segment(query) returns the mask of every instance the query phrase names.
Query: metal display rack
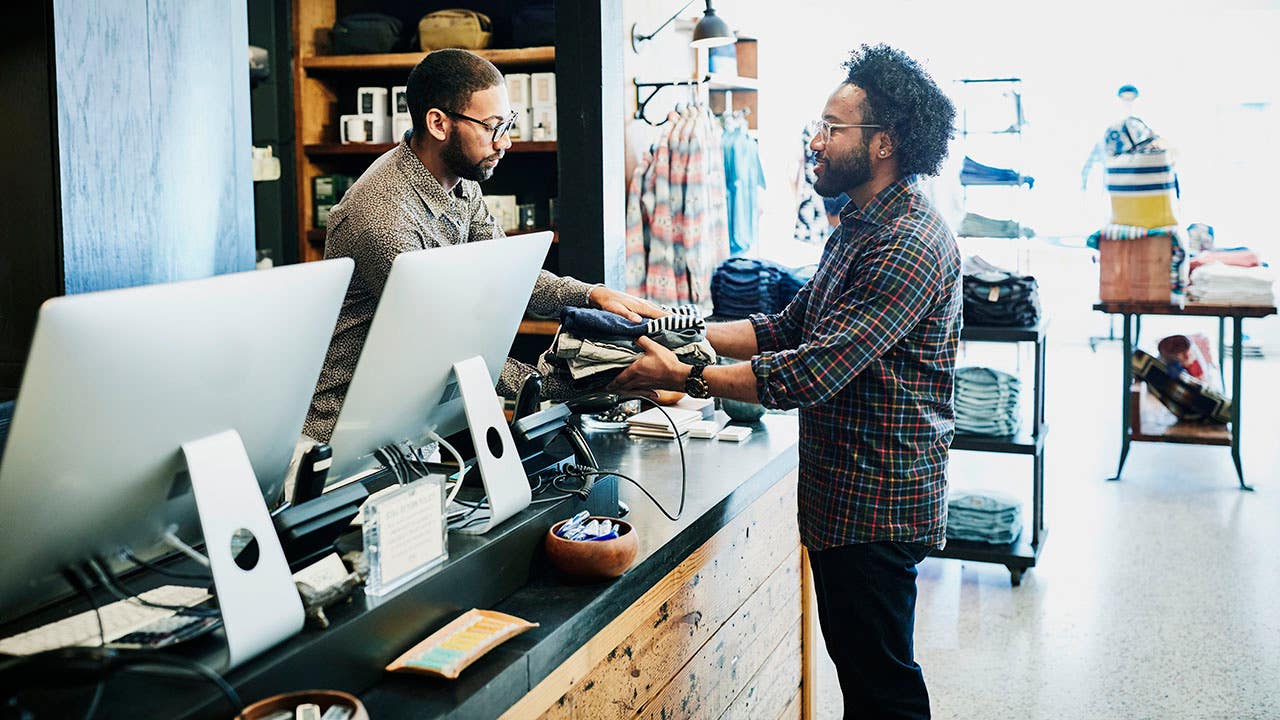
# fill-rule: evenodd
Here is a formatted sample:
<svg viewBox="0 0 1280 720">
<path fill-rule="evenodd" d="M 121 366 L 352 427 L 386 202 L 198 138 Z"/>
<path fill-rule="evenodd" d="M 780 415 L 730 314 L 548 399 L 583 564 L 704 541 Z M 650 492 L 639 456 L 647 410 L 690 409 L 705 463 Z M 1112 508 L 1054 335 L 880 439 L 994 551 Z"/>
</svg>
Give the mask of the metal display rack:
<svg viewBox="0 0 1280 720">
<path fill-rule="evenodd" d="M 1013 586 L 1019 586 L 1024 572 L 1035 566 L 1047 535 L 1044 519 L 1044 450 L 1048 427 L 1045 421 L 1045 391 L 1046 339 L 1045 322 L 1035 326 L 1022 328 L 986 327 L 982 326 L 964 327 L 960 339 L 967 342 L 1034 343 L 1033 398 L 1033 411 L 1031 428 L 1014 435 L 1002 437 L 956 434 L 951 446 L 952 450 L 999 453 L 1031 456 L 1033 461 L 1032 480 L 1032 506 L 1030 515 L 1019 537 L 1013 543 L 997 544 L 956 540 L 948 540 L 945 548 L 931 553 L 937 557 L 1001 564 L 1008 568 Z"/>
</svg>

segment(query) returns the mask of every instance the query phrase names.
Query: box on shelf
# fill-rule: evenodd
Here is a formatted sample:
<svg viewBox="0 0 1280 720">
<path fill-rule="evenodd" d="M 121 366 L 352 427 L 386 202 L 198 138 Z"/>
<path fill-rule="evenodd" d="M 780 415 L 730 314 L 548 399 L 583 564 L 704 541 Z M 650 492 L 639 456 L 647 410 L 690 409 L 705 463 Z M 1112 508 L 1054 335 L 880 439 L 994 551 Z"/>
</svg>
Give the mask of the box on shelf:
<svg viewBox="0 0 1280 720">
<path fill-rule="evenodd" d="M 388 89 L 383 87 L 360 87 L 357 92 L 357 114 L 367 118 L 372 122 L 373 134 L 367 141 L 375 143 L 385 143 L 391 141 L 391 125 L 389 97 Z"/>
<path fill-rule="evenodd" d="M 510 132 L 510 140 L 515 141 L 527 141 L 531 139 L 532 124 L 531 115 L 531 75 L 526 73 L 512 73 L 505 76 L 509 100 L 511 108 L 519 114 L 517 120 Z"/>
<path fill-rule="evenodd" d="M 1099 297 L 1104 302 L 1151 302 L 1170 303 L 1172 251 L 1169 236 L 1146 236 L 1134 239 L 1115 240 L 1099 239 L 1099 256 L 1100 278 Z"/>
<path fill-rule="evenodd" d="M 315 228 L 325 228 L 327 224 L 327 218 L 331 208 L 341 200 L 346 191 L 354 181 L 353 177 L 345 175 L 320 175 L 312 178 L 313 221 Z"/>
<path fill-rule="evenodd" d="M 519 213 L 516 195 L 485 195 L 485 201 L 490 212 L 504 232 L 511 232 L 519 229 Z"/>
<path fill-rule="evenodd" d="M 554 106 L 548 107 L 537 107 L 533 108 L 531 140 L 536 141 L 553 141 L 557 140 L 556 110 Z"/>
<path fill-rule="evenodd" d="M 391 101 L 392 118 L 391 123 L 391 142 L 401 142 L 405 135 L 412 127 L 412 118 L 408 107 L 406 86 L 394 86 L 391 90 L 392 94 Z"/>
<path fill-rule="evenodd" d="M 532 73 L 531 78 L 531 92 L 529 106 L 536 109 L 541 106 L 554 106 L 556 102 L 556 77 L 554 72 L 545 72 L 543 73 Z"/>
</svg>

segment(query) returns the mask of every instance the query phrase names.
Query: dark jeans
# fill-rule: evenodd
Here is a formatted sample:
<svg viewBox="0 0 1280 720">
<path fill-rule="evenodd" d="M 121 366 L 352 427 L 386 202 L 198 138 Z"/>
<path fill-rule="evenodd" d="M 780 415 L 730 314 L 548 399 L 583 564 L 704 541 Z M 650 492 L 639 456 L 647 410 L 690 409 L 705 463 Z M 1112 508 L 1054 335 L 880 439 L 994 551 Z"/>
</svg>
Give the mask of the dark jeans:
<svg viewBox="0 0 1280 720">
<path fill-rule="evenodd" d="M 846 720 L 866 718 L 930 718 L 929 698 L 920 666 L 914 660 L 913 643 L 917 571 L 915 566 L 928 555 L 930 548 L 924 544 L 897 542 L 879 542 L 842 546 L 809 553 L 816 592 L 819 618 L 827 649 L 836 667 L 844 700 Z"/>
</svg>

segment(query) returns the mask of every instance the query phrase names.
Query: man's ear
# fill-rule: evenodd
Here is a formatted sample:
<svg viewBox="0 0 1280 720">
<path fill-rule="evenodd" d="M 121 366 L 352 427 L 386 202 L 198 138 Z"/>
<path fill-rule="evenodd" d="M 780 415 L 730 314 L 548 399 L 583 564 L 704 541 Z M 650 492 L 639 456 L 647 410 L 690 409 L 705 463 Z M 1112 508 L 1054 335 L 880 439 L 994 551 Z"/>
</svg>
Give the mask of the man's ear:
<svg viewBox="0 0 1280 720">
<path fill-rule="evenodd" d="M 434 108 L 427 111 L 425 118 L 425 128 L 428 134 L 432 136 L 435 140 L 443 142 L 447 138 L 450 120 L 447 114 L 440 110 Z"/>
<path fill-rule="evenodd" d="M 872 143 L 872 154 L 879 159 L 886 159 L 892 156 L 897 147 L 891 134 L 887 131 L 878 131 L 875 136 Z"/>
</svg>

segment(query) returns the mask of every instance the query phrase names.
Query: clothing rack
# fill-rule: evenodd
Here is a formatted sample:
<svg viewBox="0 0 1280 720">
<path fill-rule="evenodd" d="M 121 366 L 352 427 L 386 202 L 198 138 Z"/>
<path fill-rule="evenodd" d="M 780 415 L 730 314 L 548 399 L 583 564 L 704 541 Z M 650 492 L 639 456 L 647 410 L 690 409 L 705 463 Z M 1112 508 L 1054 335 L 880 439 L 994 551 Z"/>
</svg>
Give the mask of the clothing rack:
<svg viewBox="0 0 1280 720">
<path fill-rule="evenodd" d="M 650 101 L 663 89 L 669 87 L 691 87 L 691 102 L 696 104 L 698 91 L 703 84 L 711 80 L 709 75 L 700 79 L 696 78 L 682 80 L 651 82 L 642 82 L 637 79 L 632 80 L 635 87 L 637 108 L 633 118 L 642 120 L 648 124 L 657 127 L 669 122 L 669 117 L 655 124 L 645 116 L 645 111 Z M 647 89 L 651 90 L 646 97 L 641 98 L 641 91 Z"/>
</svg>

